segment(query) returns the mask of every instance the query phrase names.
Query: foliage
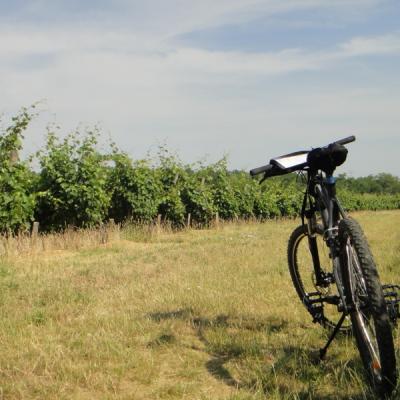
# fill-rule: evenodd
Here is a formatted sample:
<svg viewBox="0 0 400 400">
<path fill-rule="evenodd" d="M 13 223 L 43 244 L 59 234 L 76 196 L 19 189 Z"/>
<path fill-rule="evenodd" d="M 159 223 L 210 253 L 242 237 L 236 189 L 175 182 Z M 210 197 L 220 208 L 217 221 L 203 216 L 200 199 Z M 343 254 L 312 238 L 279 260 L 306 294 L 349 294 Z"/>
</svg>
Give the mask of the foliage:
<svg viewBox="0 0 400 400">
<path fill-rule="evenodd" d="M 400 194 L 393 195 L 387 194 L 363 193 L 356 193 L 343 189 L 339 191 L 339 197 L 343 204 L 346 209 L 350 211 L 372 210 L 376 211 L 379 210 L 391 210 L 400 208 Z"/>
<path fill-rule="evenodd" d="M 213 192 L 209 182 L 202 174 L 203 171 L 199 170 L 189 176 L 182 190 L 182 200 L 186 207 L 186 211 L 191 214 L 194 221 L 201 224 L 208 224 L 214 217 L 217 210 L 214 203 Z"/>
<path fill-rule="evenodd" d="M 129 156 L 112 145 L 110 150 L 103 154 L 98 149 L 99 132 L 95 129 L 83 133 L 73 132 L 61 140 L 55 132 L 49 131 L 44 149 L 37 153 L 40 169 L 37 173 L 30 169 L 27 163 L 19 161 L 15 156 L 21 148 L 23 135 L 32 117 L 31 110 L 23 109 L 0 136 L 0 232 L 15 232 L 28 229 L 34 217 L 40 222 L 42 229 L 59 230 L 68 226 L 85 227 L 102 224 L 107 218 L 113 218 L 118 222 L 130 219 L 150 224 L 159 215 L 176 227 L 184 227 L 189 213 L 195 225 L 208 225 L 218 215 L 223 220 L 256 218 L 262 219 L 297 216 L 301 208 L 304 187 L 294 174 L 273 178 L 261 186 L 244 171 L 229 171 L 225 157 L 213 164 L 186 164 L 162 146 L 156 159 L 132 160 Z M 344 207 L 350 211 L 365 210 L 400 209 L 400 179 L 387 173 L 357 179 L 341 174 L 338 181 L 338 191 Z"/>
<path fill-rule="evenodd" d="M 127 218 L 148 222 L 155 218 L 161 201 L 161 195 L 162 191 L 160 178 L 157 170 L 153 169 L 146 160 L 141 160 L 134 162 L 124 153 L 114 153 L 113 158 L 115 165 L 109 176 L 107 187 L 111 195 L 111 202 L 109 214 L 112 217 L 118 222 L 120 222 Z"/>
<path fill-rule="evenodd" d="M 104 164 L 105 157 L 99 153 L 96 147 L 98 140 L 98 132 L 89 130 L 85 135 L 75 132 L 71 133 L 62 141 L 52 132 L 48 133 L 45 149 L 38 154 L 41 168 L 38 186 L 38 203 L 36 211 L 36 217 L 45 229 L 61 229 L 70 225 L 78 227 L 86 227 L 100 224 L 107 214 L 110 202 L 110 196 L 106 189 L 107 170 Z"/>
<path fill-rule="evenodd" d="M 356 178 L 352 177 L 348 177 L 344 174 L 339 175 L 339 180 L 338 185 L 342 188 L 352 192 L 359 193 L 366 193 L 389 194 L 400 194 L 400 180 L 399 178 L 388 173 L 381 173 L 377 175 L 370 175 L 366 177 L 360 177 Z"/>
<path fill-rule="evenodd" d="M 162 197 L 159 206 L 159 213 L 167 220 L 171 222 L 176 226 L 184 226 L 186 215 L 186 206 L 183 201 L 182 194 L 182 190 L 188 181 L 188 172 L 185 167 L 175 155 L 169 153 L 167 149 L 161 146 L 158 156 L 159 161 L 158 172 L 161 180 L 162 188 Z"/>
<path fill-rule="evenodd" d="M 210 175 L 211 179 L 214 206 L 220 217 L 224 219 L 228 219 L 239 218 L 240 210 L 239 198 L 231 180 L 227 166 L 227 160 L 224 156 L 224 158 L 207 168 L 206 171 Z"/>
<path fill-rule="evenodd" d="M 15 232 L 28 229 L 33 218 L 35 203 L 35 196 L 32 188 L 35 179 L 35 175 L 29 168 L 26 162 L 20 162 L 18 153 L 21 149 L 25 131 L 32 117 L 32 110 L 23 108 L 19 114 L 12 119 L 10 126 L 0 133 L 0 231 L 5 232 Z"/>
<path fill-rule="evenodd" d="M 248 179 L 248 174 L 243 171 L 239 173 L 230 173 L 229 177 L 233 187 L 234 187 L 235 195 L 238 207 L 238 216 L 242 218 L 247 219 L 255 216 L 255 209 L 256 197 L 260 190 L 260 186 L 256 180 Z"/>
</svg>

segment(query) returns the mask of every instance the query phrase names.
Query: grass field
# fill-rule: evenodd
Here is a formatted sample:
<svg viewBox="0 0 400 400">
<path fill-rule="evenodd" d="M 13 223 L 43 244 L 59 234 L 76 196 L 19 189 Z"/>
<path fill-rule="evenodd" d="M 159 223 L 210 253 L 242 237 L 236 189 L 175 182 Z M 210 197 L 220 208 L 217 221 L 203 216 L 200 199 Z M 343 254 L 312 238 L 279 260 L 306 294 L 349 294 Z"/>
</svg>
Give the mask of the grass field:
<svg viewBox="0 0 400 400">
<path fill-rule="evenodd" d="M 121 232 L 121 239 L 104 245 L 83 249 L 71 247 L 63 250 L 26 251 L 21 254 L 2 258 L 0 266 L 0 398 L 9 399 L 333 399 L 372 399 L 363 374 L 357 351 L 350 337 L 342 337 L 331 346 L 325 362 L 316 364 L 315 352 L 326 340 L 326 334 L 320 326 L 313 324 L 297 297 L 291 283 L 286 261 L 287 238 L 299 221 L 271 221 L 263 224 L 251 223 L 224 224 L 217 229 L 148 234 L 130 229 Z M 380 270 L 382 281 L 400 282 L 400 212 L 359 213 L 355 215 L 365 230 Z M 400 343 L 396 332 L 396 350 Z"/>
</svg>

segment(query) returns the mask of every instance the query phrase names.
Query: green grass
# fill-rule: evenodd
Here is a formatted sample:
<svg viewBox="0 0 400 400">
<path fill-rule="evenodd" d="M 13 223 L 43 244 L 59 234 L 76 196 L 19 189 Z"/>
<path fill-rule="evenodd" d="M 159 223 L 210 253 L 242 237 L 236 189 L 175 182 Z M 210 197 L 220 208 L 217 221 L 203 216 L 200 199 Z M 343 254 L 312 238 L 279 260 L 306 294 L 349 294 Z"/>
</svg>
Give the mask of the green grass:
<svg viewBox="0 0 400 400">
<path fill-rule="evenodd" d="M 321 327 L 313 324 L 296 295 L 291 283 L 286 262 L 287 237 L 299 221 L 269 221 L 263 224 L 249 223 L 227 224 L 211 230 L 152 233 L 129 229 L 121 233 L 122 239 L 97 248 L 27 253 L 0 261 L 0 385 L 4 399 L 233 399 L 372 399 L 352 338 L 342 337 L 335 341 L 323 363 L 316 363 L 316 351 L 326 341 L 327 335 Z M 400 248 L 400 212 L 390 211 L 375 213 L 358 213 L 356 217 L 365 230 L 380 270 L 382 281 L 399 282 Z M 400 347 L 396 331 L 396 350 Z"/>
</svg>

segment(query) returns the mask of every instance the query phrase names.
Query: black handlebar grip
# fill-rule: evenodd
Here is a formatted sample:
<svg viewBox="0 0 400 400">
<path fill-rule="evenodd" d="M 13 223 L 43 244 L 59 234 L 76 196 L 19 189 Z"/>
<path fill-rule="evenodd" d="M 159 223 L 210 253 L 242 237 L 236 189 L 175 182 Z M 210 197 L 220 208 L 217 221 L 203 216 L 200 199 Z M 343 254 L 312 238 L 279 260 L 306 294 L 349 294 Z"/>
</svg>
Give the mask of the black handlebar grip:
<svg viewBox="0 0 400 400">
<path fill-rule="evenodd" d="M 257 175 L 261 173 L 266 172 L 272 169 L 274 167 L 270 164 L 250 170 L 250 175 L 253 176 Z"/>
<path fill-rule="evenodd" d="M 335 143 L 342 145 L 344 145 L 355 141 L 356 139 L 357 138 L 353 135 L 348 137 L 347 137 L 343 139 L 336 141 Z"/>
</svg>

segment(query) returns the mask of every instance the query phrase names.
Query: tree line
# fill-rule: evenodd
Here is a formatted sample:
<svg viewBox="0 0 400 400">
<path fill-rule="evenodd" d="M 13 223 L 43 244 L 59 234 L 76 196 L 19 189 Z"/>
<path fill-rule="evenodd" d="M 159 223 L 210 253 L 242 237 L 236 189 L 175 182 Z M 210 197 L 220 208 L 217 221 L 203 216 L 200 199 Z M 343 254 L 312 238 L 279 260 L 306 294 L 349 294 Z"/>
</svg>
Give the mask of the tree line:
<svg viewBox="0 0 400 400">
<path fill-rule="evenodd" d="M 68 226 L 83 227 L 97 226 L 112 217 L 117 223 L 129 220 L 150 223 L 159 215 L 176 227 L 184 226 L 188 213 L 194 222 L 200 226 L 206 225 L 218 215 L 221 219 L 251 218 L 264 219 L 279 217 L 290 217 L 298 215 L 303 197 L 304 187 L 294 175 L 275 178 L 261 186 L 244 171 L 228 171 L 226 157 L 213 164 L 198 163 L 185 164 L 164 148 L 160 148 L 156 159 L 132 160 L 130 156 L 111 143 L 106 151 L 101 151 L 98 144 L 100 135 L 96 129 L 74 132 L 61 139 L 52 129 L 47 132 L 45 145 L 34 157 L 39 167 L 32 169 L 30 160 L 19 160 L 17 156 L 22 147 L 24 133 L 32 119 L 32 109 L 23 109 L 12 120 L 9 126 L 0 132 L 0 232 L 13 233 L 29 230 L 33 221 L 39 221 L 42 229 L 46 231 L 62 230 Z M 350 210 L 361 210 L 396 209 L 400 207 L 400 183 L 398 178 L 387 173 L 363 178 L 353 178 L 340 175 L 338 186 L 345 207 Z"/>
</svg>

